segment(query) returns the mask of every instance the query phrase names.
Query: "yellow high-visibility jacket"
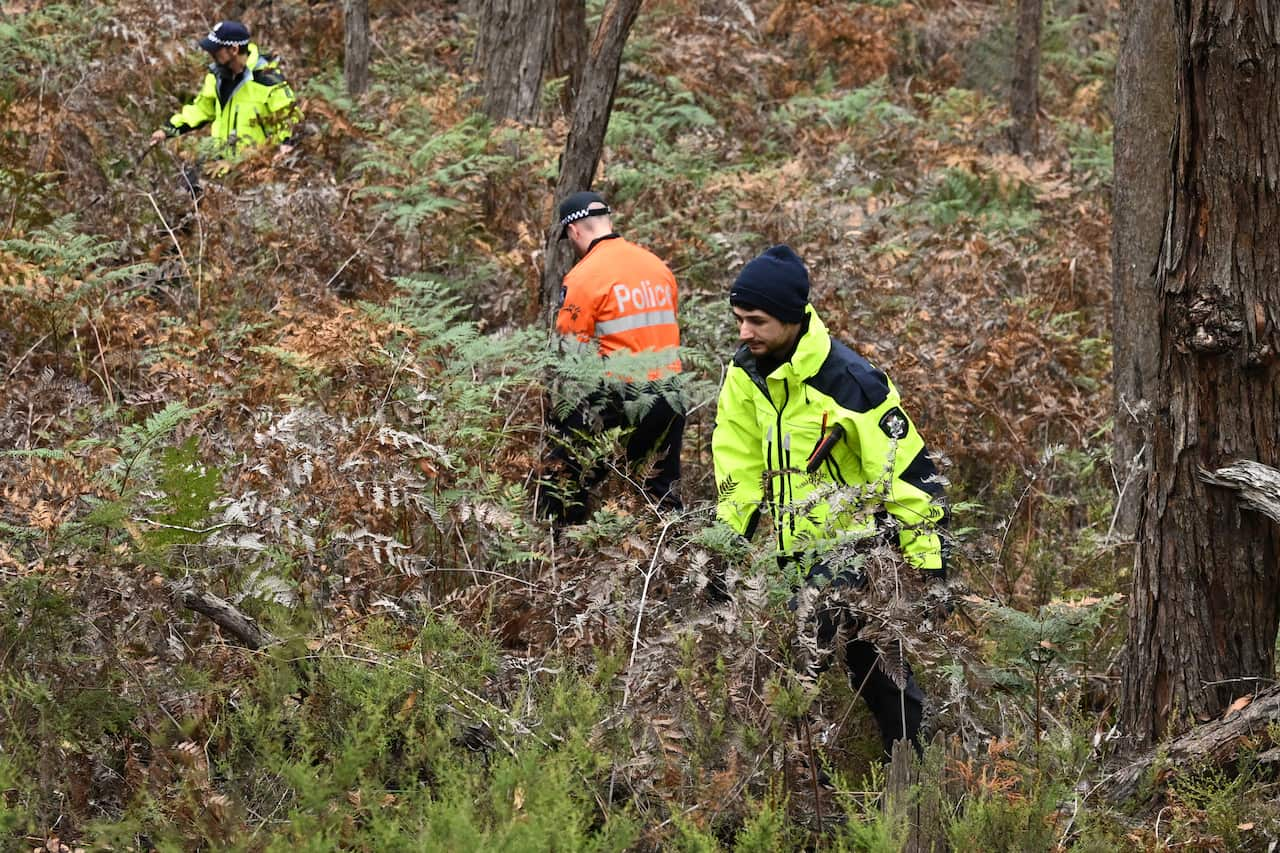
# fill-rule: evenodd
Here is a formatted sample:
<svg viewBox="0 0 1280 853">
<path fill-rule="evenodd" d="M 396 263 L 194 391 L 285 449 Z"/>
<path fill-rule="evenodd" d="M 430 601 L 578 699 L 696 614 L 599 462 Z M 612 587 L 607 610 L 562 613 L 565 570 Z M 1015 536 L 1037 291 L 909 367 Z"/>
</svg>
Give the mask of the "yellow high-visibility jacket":
<svg viewBox="0 0 1280 853">
<path fill-rule="evenodd" d="M 769 504 L 780 557 L 794 557 L 820 543 L 836 544 L 875 535 L 886 526 L 888 513 L 897 521 L 899 547 L 909 563 L 928 574 L 945 574 L 945 549 L 938 529 L 947 521 L 941 479 L 918 431 L 902 409 L 897 390 L 884 373 L 831 336 L 811 305 L 807 307 L 804 329 L 792 358 L 761 377 L 754 357 L 744 345 L 736 353 L 720 392 L 713 438 L 713 459 L 718 489 L 717 517 L 748 538 L 754 533 L 763 504 Z M 844 433 L 815 472 L 806 474 L 806 460 L 838 424 Z M 853 490 L 833 487 L 857 487 L 857 500 L 849 499 Z"/>
<path fill-rule="evenodd" d="M 299 117 L 294 93 L 283 77 L 274 61 L 260 55 L 257 44 L 249 43 L 246 66 L 224 103 L 219 97 L 219 85 L 230 72 L 211 63 L 197 97 L 171 117 L 165 130 L 173 137 L 208 125 L 213 138 L 233 145 L 240 143 L 283 142 L 289 139 L 294 125 Z"/>
</svg>

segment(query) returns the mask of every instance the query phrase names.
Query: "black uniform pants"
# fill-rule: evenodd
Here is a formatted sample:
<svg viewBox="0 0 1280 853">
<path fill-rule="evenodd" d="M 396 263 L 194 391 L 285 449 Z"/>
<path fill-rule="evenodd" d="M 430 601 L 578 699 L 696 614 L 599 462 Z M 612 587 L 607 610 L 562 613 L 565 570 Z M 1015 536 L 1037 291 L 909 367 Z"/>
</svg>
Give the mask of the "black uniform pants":
<svg viewBox="0 0 1280 853">
<path fill-rule="evenodd" d="M 885 759 L 889 758 L 894 742 L 906 739 L 920 753 L 919 732 L 923 717 L 924 696 L 914 678 L 909 662 L 898 652 L 898 660 L 886 660 L 887 668 L 881 665 L 882 653 L 871 642 L 855 638 L 859 627 L 857 617 L 847 605 L 824 596 L 814 615 L 814 630 L 818 649 L 827 653 L 819 655 L 812 668 L 815 675 L 829 668 L 836 651 L 833 646 L 838 636 L 854 637 L 844 642 L 843 655 L 852 689 L 862 697 L 877 723 L 880 732 Z M 866 584 L 860 576 L 848 577 L 842 574 L 832 581 L 831 587 L 850 586 L 857 588 Z M 896 669 L 905 677 L 901 688 L 885 671 Z M 816 567 L 810 575 L 827 573 L 825 567 Z M 888 650 L 887 654 L 894 655 L 896 650 Z"/>
<path fill-rule="evenodd" d="M 676 386 L 661 381 L 623 386 L 623 391 L 597 391 L 561 420 L 553 415 L 549 421 L 559 436 L 549 457 L 556 483 L 541 493 L 540 510 L 543 515 L 572 525 L 587 520 L 590 491 L 604 478 L 605 466 L 601 462 L 585 470 L 573 448 L 581 434 L 593 434 L 617 427 L 625 428 L 625 458 L 632 469 L 652 459 L 655 465 L 644 483 L 645 492 L 663 509 L 681 509 L 682 505 L 678 490 L 681 448 L 685 421 Z"/>
</svg>

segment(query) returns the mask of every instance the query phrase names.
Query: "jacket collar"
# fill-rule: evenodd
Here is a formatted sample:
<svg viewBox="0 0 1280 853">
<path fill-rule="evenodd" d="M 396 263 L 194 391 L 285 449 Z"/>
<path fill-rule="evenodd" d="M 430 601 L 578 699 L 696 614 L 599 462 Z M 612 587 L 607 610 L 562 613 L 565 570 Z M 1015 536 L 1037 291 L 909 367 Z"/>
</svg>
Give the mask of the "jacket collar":
<svg viewBox="0 0 1280 853">
<path fill-rule="evenodd" d="M 620 235 L 614 231 L 596 238 L 592 240 L 588 247 L 584 257 L 588 254 L 599 244 L 604 241 L 615 239 L 620 239 Z"/>
<path fill-rule="evenodd" d="M 251 75 L 263 62 L 260 56 L 260 52 L 256 43 L 250 42 L 247 47 L 245 70 L 242 75 Z M 208 66 L 208 70 L 221 80 L 221 68 L 216 62 L 210 62 Z"/>
</svg>

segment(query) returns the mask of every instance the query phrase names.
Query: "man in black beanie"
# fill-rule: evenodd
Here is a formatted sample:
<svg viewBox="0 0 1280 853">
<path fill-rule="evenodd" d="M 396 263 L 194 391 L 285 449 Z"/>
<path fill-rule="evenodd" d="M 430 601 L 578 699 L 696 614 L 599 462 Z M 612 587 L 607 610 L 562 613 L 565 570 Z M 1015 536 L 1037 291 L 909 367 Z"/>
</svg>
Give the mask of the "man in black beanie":
<svg viewBox="0 0 1280 853">
<path fill-rule="evenodd" d="M 901 407 L 899 394 L 885 374 L 831 336 L 809 301 L 809 276 L 804 263 L 790 247 L 778 244 L 746 264 L 730 288 L 729 299 L 741 340 L 720 392 L 713 439 L 713 458 L 718 489 L 717 517 L 749 539 L 764 515 L 770 518 L 780 566 L 798 592 L 793 602 L 805 627 L 802 645 L 813 652 L 807 671 L 815 676 L 828 666 L 833 646 L 841 642 L 853 689 L 863 697 L 879 725 L 886 756 L 896 740 L 905 739 L 917 746 L 924 698 L 898 648 L 884 648 L 858 636 L 865 622 L 842 596 L 867 586 L 873 576 L 866 558 L 873 545 L 894 541 L 906 562 L 931 583 L 945 584 L 947 555 L 941 531 L 947 519 L 940 476 L 918 432 Z"/>
</svg>

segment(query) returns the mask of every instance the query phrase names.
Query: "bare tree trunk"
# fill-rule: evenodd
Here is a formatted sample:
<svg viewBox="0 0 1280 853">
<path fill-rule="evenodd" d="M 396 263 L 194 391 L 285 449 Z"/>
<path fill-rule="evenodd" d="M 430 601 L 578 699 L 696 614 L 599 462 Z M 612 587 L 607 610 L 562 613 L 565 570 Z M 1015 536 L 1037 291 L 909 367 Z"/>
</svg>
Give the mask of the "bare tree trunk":
<svg viewBox="0 0 1280 853">
<path fill-rule="evenodd" d="M 1112 535 L 1130 541 L 1136 535 L 1150 453 L 1146 441 L 1151 425 L 1149 394 L 1154 390 L 1159 354 L 1159 340 L 1155 322 L 1158 306 L 1154 274 L 1165 210 L 1168 205 L 1168 171 L 1152 165 L 1167 162 L 1174 115 L 1174 78 L 1176 62 L 1172 5 L 1162 0 L 1136 0 L 1122 23 L 1122 35 L 1115 76 L 1113 227 L 1112 253 L 1113 267 L 1113 386 L 1115 395 L 1114 468 L 1119 486 Z"/>
<path fill-rule="evenodd" d="M 592 43 L 582 79 L 583 84 L 574 104 L 573 120 L 567 141 L 554 198 L 560 199 L 572 192 L 590 188 L 603 148 L 605 135 L 620 72 L 622 52 L 627 38 L 640 10 L 641 0 L 609 0 Z M 549 326 L 554 320 L 557 298 L 563 277 L 572 265 L 572 250 L 558 239 L 559 229 L 555 227 L 547 238 L 542 295 L 542 313 Z"/>
<path fill-rule="evenodd" d="M 1013 121 L 1010 137 L 1014 152 L 1025 153 L 1034 151 L 1038 143 L 1037 115 L 1038 111 L 1038 85 L 1040 65 L 1040 42 L 1043 0 L 1018 0 L 1016 38 L 1013 79 L 1011 89 L 1011 113 Z"/>
<path fill-rule="evenodd" d="M 1172 148 L 1171 192 L 1156 274 L 1160 352 L 1156 386 L 1152 455 L 1131 594 L 1129 636 L 1124 657 L 1121 717 L 1128 736 L 1145 744 L 1192 721 L 1215 718 L 1235 698 L 1273 680 L 1280 577 L 1280 525 L 1245 506 L 1236 490 L 1207 483 L 1200 475 L 1243 459 L 1276 468 L 1280 453 L 1280 221 L 1280 3 L 1276 0 L 1221 4 L 1208 0 L 1185 0 L 1176 5 L 1176 117 Z"/>
<path fill-rule="evenodd" d="M 344 0 L 344 37 L 345 41 L 344 64 L 344 74 L 348 94 L 353 98 L 358 98 L 364 94 L 369 84 L 370 41 L 368 0 Z"/>
<path fill-rule="evenodd" d="M 549 77 L 566 77 L 564 86 L 560 93 L 559 101 L 562 112 L 567 117 L 571 117 L 574 103 L 582 81 L 584 68 L 588 56 L 589 36 L 586 21 L 585 0 L 557 0 L 558 5 L 557 18 L 553 33 Z"/>
<path fill-rule="evenodd" d="M 537 122 L 543 75 L 550 50 L 550 39 L 556 11 L 555 0 L 484 0 L 481 4 L 476 63 L 483 73 L 483 96 L 485 113 L 495 121 L 509 119 L 525 124 Z"/>
</svg>

